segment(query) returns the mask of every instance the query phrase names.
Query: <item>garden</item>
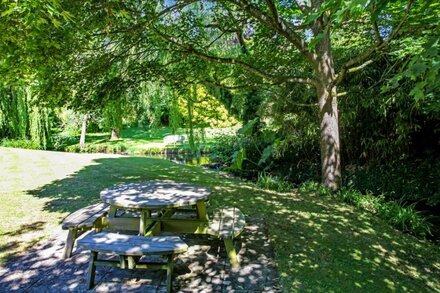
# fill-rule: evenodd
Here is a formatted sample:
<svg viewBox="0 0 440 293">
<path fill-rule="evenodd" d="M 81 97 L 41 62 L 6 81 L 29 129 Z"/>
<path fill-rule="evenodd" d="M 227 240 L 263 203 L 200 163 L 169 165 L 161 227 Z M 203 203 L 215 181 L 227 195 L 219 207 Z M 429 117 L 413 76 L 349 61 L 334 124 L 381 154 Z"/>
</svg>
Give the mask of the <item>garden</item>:
<svg viewBox="0 0 440 293">
<path fill-rule="evenodd" d="M 178 235 L 190 246 L 187 252 L 176 257 L 173 285 L 166 285 L 162 275 L 118 275 L 119 270 L 97 268 L 96 291 L 136 290 L 198 292 L 341 292 L 358 290 L 368 292 L 440 292 L 440 152 L 439 3 L 406 1 L 292 1 L 172 1 L 78 2 L 39 0 L 30 2 L 4 1 L 0 4 L 0 199 L 0 291 L 86 291 L 87 251 L 76 248 L 72 258 L 60 258 L 66 235 L 60 228 L 69 214 L 100 202 L 100 193 L 110 187 L 157 181 L 194 184 L 210 191 L 206 217 L 215 218 L 216 211 L 235 206 L 245 216 L 246 224 L 234 241 L 241 268 L 228 263 L 232 251 L 208 237 Z M 172 222 L 166 209 L 152 213 L 151 227 L 145 230 L 142 209 L 134 212 L 140 235 L 160 237 L 158 231 L 152 228 L 155 221 Z M 111 210 L 92 226 L 99 232 L 102 228 L 112 230 L 112 220 L 121 216 Z M 199 228 L 189 234 L 206 234 Z M 203 214 L 198 203 L 196 217 Z"/>
</svg>

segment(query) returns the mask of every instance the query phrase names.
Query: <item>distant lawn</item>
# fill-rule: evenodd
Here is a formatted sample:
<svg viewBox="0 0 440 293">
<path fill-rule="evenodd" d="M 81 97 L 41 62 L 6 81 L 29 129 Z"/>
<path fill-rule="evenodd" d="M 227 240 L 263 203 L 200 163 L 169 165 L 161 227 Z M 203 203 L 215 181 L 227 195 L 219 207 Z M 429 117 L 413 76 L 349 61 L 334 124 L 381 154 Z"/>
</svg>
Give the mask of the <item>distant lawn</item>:
<svg viewBox="0 0 440 293">
<path fill-rule="evenodd" d="M 390 228 L 387 224 L 368 213 L 360 211 L 333 198 L 293 192 L 284 194 L 260 190 L 250 183 L 226 177 L 214 172 L 194 167 L 179 165 L 164 160 L 141 157 L 87 154 L 73 154 L 0 148 L 0 203 L 0 258 L 4 261 L 31 246 L 36 240 L 47 238 L 59 229 L 59 222 L 69 213 L 87 205 L 99 201 L 99 192 L 110 185 L 141 180 L 166 179 L 191 182 L 211 188 L 213 192 L 210 207 L 211 211 L 220 206 L 238 206 L 247 216 L 259 216 L 267 222 L 268 232 L 275 249 L 275 256 L 284 292 L 440 292 L 440 247 L 416 239 Z"/>
<path fill-rule="evenodd" d="M 155 129 L 131 128 L 122 129 L 121 139 L 115 140 L 110 140 L 110 133 L 87 133 L 86 138 L 86 152 L 115 153 L 141 154 L 156 153 L 164 152 L 165 150 L 170 148 L 182 150 L 189 149 L 188 141 L 184 144 L 179 144 L 165 145 L 163 142 L 164 137 L 173 133 L 171 128 L 163 127 Z M 79 136 L 75 136 L 68 140 L 68 143 L 63 145 L 62 149 L 69 151 L 79 151 Z M 209 148 L 212 138 L 208 135 L 204 142 L 198 141 L 196 143 L 198 148 L 203 149 Z M 186 134 L 186 130 L 181 128 L 177 130 L 175 134 Z M 217 132 L 225 132 L 230 131 L 230 128 L 226 129 L 218 129 Z"/>
</svg>

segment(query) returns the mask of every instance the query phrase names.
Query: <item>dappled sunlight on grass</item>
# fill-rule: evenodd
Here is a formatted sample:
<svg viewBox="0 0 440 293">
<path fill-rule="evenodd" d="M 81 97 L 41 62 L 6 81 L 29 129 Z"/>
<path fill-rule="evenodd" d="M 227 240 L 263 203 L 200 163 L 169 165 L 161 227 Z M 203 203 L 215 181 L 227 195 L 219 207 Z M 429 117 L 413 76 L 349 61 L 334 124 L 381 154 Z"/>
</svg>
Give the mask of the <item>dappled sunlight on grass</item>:
<svg viewBox="0 0 440 293">
<path fill-rule="evenodd" d="M 142 157 L 103 157 L 95 156 L 93 160 L 81 158 L 84 155 L 70 154 L 76 156 L 61 162 L 42 158 L 37 167 L 16 167 L 16 171 L 10 171 L 9 178 L 27 173 L 33 172 L 44 173 L 51 168 L 59 168 L 63 165 L 72 164 L 63 171 L 65 175 L 54 178 L 45 175 L 32 184 L 25 184 L 29 191 L 18 194 L 24 199 L 36 202 L 32 220 L 25 220 L 26 224 L 38 223 L 43 216 L 47 224 L 37 228 L 45 231 L 59 223 L 65 215 L 87 205 L 99 201 L 99 192 L 105 188 L 117 184 L 147 180 L 164 179 L 192 183 L 210 188 L 212 192 L 209 208 L 210 213 L 219 207 L 230 206 L 237 206 L 248 216 L 256 216 L 264 218 L 267 223 L 270 238 L 275 250 L 277 266 L 281 275 L 281 281 L 286 291 L 340 292 L 363 291 L 392 291 L 405 292 L 440 291 L 440 253 L 439 248 L 393 229 L 370 213 L 360 211 L 331 197 L 324 197 L 313 194 L 300 194 L 295 191 L 284 193 L 262 190 L 249 182 L 232 178 L 226 175 L 196 167 L 178 165 L 165 160 Z M 12 224 L 5 233 L 14 233 L 22 224 Z M 22 164 L 24 160 L 17 160 L 12 154 L 10 166 Z M 6 197 L 12 197 L 14 192 L 7 192 Z M 8 214 L 4 213 L 1 218 L 11 218 Z M 3 251 L 11 251 L 11 248 L 3 248 Z M 18 181 L 14 188 L 21 185 Z M 16 207 L 10 207 L 12 212 Z"/>
</svg>

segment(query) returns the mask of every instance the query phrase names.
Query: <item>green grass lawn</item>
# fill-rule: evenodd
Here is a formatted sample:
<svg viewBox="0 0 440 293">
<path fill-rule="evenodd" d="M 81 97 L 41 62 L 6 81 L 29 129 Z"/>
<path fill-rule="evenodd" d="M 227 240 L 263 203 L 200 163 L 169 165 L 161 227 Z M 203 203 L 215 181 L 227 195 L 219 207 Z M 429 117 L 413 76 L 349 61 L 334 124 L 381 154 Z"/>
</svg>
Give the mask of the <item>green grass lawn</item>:
<svg viewBox="0 0 440 293">
<path fill-rule="evenodd" d="M 4 261 L 12 255 L 19 253 L 40 239 L 48 238 L 59 230 L 59 223 L 67 214 L 85 206 L 99 201 L 99 192 L 110 185 L 142 180 L 163 179 L 191 182 L 211 188 L 213 192 L 210 207 L 211 211 L 221 206 L 237 206 L 248 216 L 262 216 L 267 223 L 268 232 L 275 250 L 275 257 L 284 292 L 440 292 L 440 251 L 439 247 L 398 232 L 370 213 L 362 212 L 331 197 L 324 197 L 313 194 L 281 193 L 260 190 L 254 184 L 226 177 L 217 173 L 195 167 L 179 165 L 164 160 L 140 157 L 88 154 L 75 154 L 0 148 L 0 162 L 2 167 L 0 171 L 0 199 L 2 206 L 0 213 L 0 257 Z"/>
<path fill-rule="evenodd" d="M 156 128 L 158 129 L 128 128 L 122 129 L 121 139 L 115 140 L 109 140 L 110 136 L 110 133 L 87 133 L 86 138 L 86 152 L 92 152 L 121 153 L 138 154 L 159 153 L 168 148 L 186 149 L 190 148 L 188 144 L 165 145 L 163 142 L 163 138 L 168 135 L 172 135 L 172 129 L 167 127 Z M 75 136 L 74 139 L 69 140 L 68 144 L 62 146 L 68 151 L 79 151 L 79 136 Z M 209 148 L 212 139 L 209 135 L 204 142 L 197 142 L 198 148 L 203 149 Z M 175 134 L 186 134 L 185 129 L 178 129 Z M 226 129 L 219 129 L 215 132 L 226 132 L 230 131 L 230 127 Z M 210 133 L 210 128 L 206 130 Z"/>
</svg>

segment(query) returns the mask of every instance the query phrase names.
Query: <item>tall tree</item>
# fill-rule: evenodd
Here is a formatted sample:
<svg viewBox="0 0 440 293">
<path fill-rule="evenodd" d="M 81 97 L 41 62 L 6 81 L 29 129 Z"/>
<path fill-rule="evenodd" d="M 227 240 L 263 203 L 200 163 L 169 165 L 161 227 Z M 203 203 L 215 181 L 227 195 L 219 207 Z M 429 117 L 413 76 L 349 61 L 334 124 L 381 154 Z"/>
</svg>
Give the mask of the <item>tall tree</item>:
<svg viewBox="0 0 440 293">
<path fill-rule="evenodd" d="M 179 13 L 174 12 L 163 22 L 149 22 L 148 27 L 180 51 L 209 62 L 237 66 L 266 82 L 275 84 L 298 83 L 315 88 L 319 110 L 322 177 L 323 184 L 336 190 L 341 184 L 341 169 L 337 86 L 347 74 L 359 71 L 372 62 L 371 56 L 384 49 L 400 35 L 411 14 L 413 1 L 397 1 L 390 3 L 386 1 L 324 1 L 320 0 L 288 2 L 267 0 L 263 1 L 230 0 L 224 1 L 201 2 L 197 9 L 188 1 L 180 1 L 166 9 L 179 8 Z M 338 60 L 340 64 L 337 69 L 332 45 L 332 37 L 339 31 L 350 25 L 356 25 L 356 18 L 370 24 L 370 30 L 361 32 L 366 40 L 366 50 L 346 60 Z M 213 34 L 220 39 L 229 33 L 235 34 L 239 44 L 247 30 L 248 37 L 255 43 L 249 49 L 254 53 L 248 58 L 243 57 L 232 51 L 219 53 L 211 49 Z M 305 66 L 299 67 L 294 63 L 289 63 L 294 57 L 305 60 Z M 273 57 L 273 64 L 265 64 L 258 58 L 268 62 L 268 56 Z M 190 9 L 180 9 L 181 5 L 187 5 Z M 270 37 L 272 44 L 264 44 Z M 420 12 L 423 5 L 418 6 Z"/>
<path fill-rule="evenodd" d="M 328 1 L 318 0 L 279 1 L 267 0 L 252 1 L 244 0 L 220 0 L 214 1 L 178 0 L 161 2 L 126 1 L 122 2 L 95 2 L 84 5 L 73 2 L 65 3 L 78 22 L 66 22 L 63 37 L 75 50 L 68 50 L 66 66 L 62 67 L 62 72 L 74 67 L 73 74 L 66 78 L 65 74 L 55 75 L 54 84 L 65 83 L 74 85 L 78 105 L 97 104 L 96 95 L 87 94 L 92 87 L 128 89 L 146 80 L 150 80 L 178 84 L 190 84 L 198 82 L 230 88 L 250 88 L 286 87 L 293 84 L 302 85 L 306 90 L 314 88 L 319 115 L 322 174 L 322 183 L 335 190 L 340 186 L 341 176 L 338 100 L 337 86 L 351 73 L 361 70 L 373 62 L 375 55 L 395 47 L 389 45 L 406 35 L 417 33 L 417 29 L 426 25 L 421 19 L 428 8 L 431 15 L 438 12 L 438 6 L 428 2 L 368 0 L 347 1 L 333 0 Z M 364 50 L 341 55 L 335 52 L 332 44 L 339 34 L 349 31 L 363 41 Z M 109 75 L 113 82 L 109 83 Z"/>
</svg>

